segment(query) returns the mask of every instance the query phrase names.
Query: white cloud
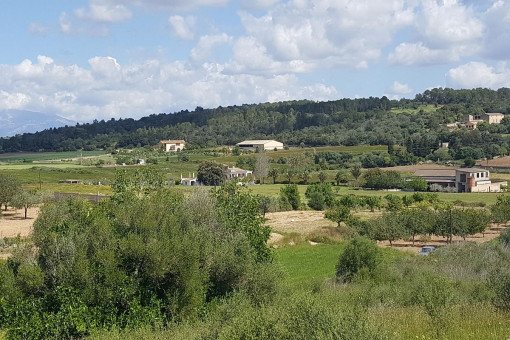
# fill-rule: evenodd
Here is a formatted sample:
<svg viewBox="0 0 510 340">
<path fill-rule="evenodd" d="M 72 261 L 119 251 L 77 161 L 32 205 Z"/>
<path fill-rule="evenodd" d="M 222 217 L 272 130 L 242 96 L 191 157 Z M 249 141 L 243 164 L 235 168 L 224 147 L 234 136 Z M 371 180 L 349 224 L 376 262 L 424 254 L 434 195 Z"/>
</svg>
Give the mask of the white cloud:
<svg viewBox="0 0 510 340">
<path fill-rule="evenodd" d="M 175 9 L 188 10 L 195 9 L 200 7 L 217 6 L 223 6 L 227 4 L 230 0 L 102 0 L 101 3 L 111 5 L 134 5 L 146 8 L 153 9 Z"/>
<path fill-rule="evenodd" d="M 29 24 L 29 29 L 28 29 L 31 34 L 44 35 L 46 35 L 51 29 L 51 27 L 45 24 L 37 22 L 33 22 Z"/>
<path fill-rule="evenodd" d="M 391 87 L 390 89 L 391 93 L 401 95 L 409 94 L 413 92 L 413 89 L 408 86 L 410 85 L 399 83 L 401 82 L 395 81 Z"/>
<path fill-rule="evenodd" d="M 243 7 L 247 9 L 269 9 L 273 7 L 277 4 L 281 2 L 281 0 L 242 0 Z"/>
<path fill-rule="evenodd" d="M 429 47 L 439 49 L 446 48 L 454 44 L 464 44 L 476 41 L 482 37 L 484 28 L 483 24 L 476 14 L 471 8 L 467 7 L 461 2 L 457 0 L 423 0 L 422 11 L 422 17 L 418 20 L 419 24 L 418 29 Z"/>
<path fill-rule="evenodd" d="M 482 55 L 490 58 L 507 60 L 510 59 L 510 1 L 497 0 L 484 14 L 483 18 L 486 28 L 484 36 Z"/>
<path fill-rule="evenodd" d="M 476 55 L 482 51 L 481 42 L 487 29 L 481 17 L 481 11 L 475 11 L 473 6 L 458 0 L 421 0 L 421 6 L 416 7 L 414 31 L 411 35 L 412 41 L 401 42 L 388 57 L 388 61 L 392 64 L 408 66 L 417 66 L 441 64 L 459 60 L 464 57 Z"/>
<path fill-rule="evenodd" d="M 62 12 L 59 17 L 59 24 L 60 28 L 63 33 L 69 33 L 71 30 L 71 20 L 70 22 L 69 16 L 66 12 Z"/>
<path fill-rule="evenodd" d="M 118 4 L 104 4 L 100 1 L 96 0 L 92 0 L 90 4 L 90 8 L 88 10 L 83 8 L 78 9 L 74 12 L 76 16 L 81 19 L 85 19 L 94 21 L 111 23 L 123 21 L 131 18 L 132 14 L 124 5 Z"/>
<path fill-rule="evenodd" d="M 192 49 L 191 53 L 191 57 L 193 61 L 200 62 L 210 59 L 214 49 L 222 45 L 231 43 L 233 38 L 224 33 L 216 35 L 210 35 L 202 36 L 199 40 L 198 44 Z"/>
<path fill-rule="evenodd" d="M 481 62 L 471 62 L 449 70 L 446 75 L 447 85 L 456 88 L 475 88 L 480 87 L 496 89 L 503 87 L 510 87 L 510 70 L 507 69 L 505 65 L 501 65 L 498 69 Z"/>
<path fill-rule="evenodd" d="M 35 63 L 27 59 L 17 65 L 0 65 L 0 108 L 14 108 L 56 113 L 68 118 L 79 121 L 89 121 L 95 118 L 126 117 L 138 117 L 153 113 L 178 111 L 185 108 L 191 109 L 199 105 L 205 107 L 295 99 L 330 100 L 338 98 L 339 94 L 335 88 L 320 83 L 303 86 L 295 75 L 285 74 L 270 76 L 247 74 L 228 74 L 223 71 L 223 65 L 212 63 L 205 63 L 197 65 L 179 61 L 164 63 L 157 60 L 147 60 L 141 63 L 122 65 L 114 57 L 94 57 L 89 60 L 89 68 L 82 68 L 76 65 L 61 65 L 48 57 L 40 56 Z"/>
<path fill-rule="evenodd" d="M 191 16 L 185 18 L 178 15 L 173 16 L 169 17 L 168 21 L 172 28 L 175 35 L 182 39 L 189 40 L 193 40 L 194 36 L 192 29 L 195 24 L 195 18 Z"/>
<path fill-rule="evenodd" d="M 321 67 L 350 66 L 365 68 L 370 62 L 379 58 L 382 48 L 388 45 L 392 40 L 392 35 L 399 29 L 411 24 L 413 20 L 413 10 L 407 6 L 405 0 L 392 0 L 381 2 L 362 0 L 354 2 L 347 0 L 322 0 L 318 1 L 302 0 L 292 0 L 278 5 L 261 17 L 256 17 L 246 12 L 241 12 L 241 20 L 246 31 L 247 36 L 255 40 L 254 45 L 264 50 L 264 54 L 276 62 L 289 63 L 293 61 L 306 66 L 306 70 Z"/>
<path fill-rule="evenodd" d="M 447 61 L 455 61 L 459 59 L 459 55 L 453 51 L 444 50 L 430 49 L 421 42 L 417 43 L 401 43 L 396 47 L 394 52 L 390 53 L 387 60 L 392 64 L 407 66 L 418 66 L 438 64 Z"/>
</svg>

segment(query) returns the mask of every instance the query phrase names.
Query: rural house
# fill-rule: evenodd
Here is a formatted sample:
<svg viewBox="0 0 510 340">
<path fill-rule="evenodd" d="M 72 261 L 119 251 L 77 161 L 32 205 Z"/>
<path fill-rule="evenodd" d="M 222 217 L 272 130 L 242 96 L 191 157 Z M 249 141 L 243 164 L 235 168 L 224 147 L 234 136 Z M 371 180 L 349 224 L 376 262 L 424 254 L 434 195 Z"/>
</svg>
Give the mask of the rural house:
<svg viewBox="0 0 510 340">
<path fill-rule="evenodd" d="M 238 179 L 245 178 L 252 174 L 253 172 L 249 170 L 245 170 L 234 166 L 230 168 L 227 164 L 224 167 L 224 172 L 227 180 L 234 179 Z"/>
<path fill-rule="evenodd" d="M 161 140 L 159 144 L 161 149 L 162 149 L 166 152 L 177 152 L 182 151 L 185 147 L 185 141 L 183 140 Z"/>
<path fill-rule="evenodd" d="M 283 143 L 273 140 L 246 140 L 244 141 L 236 144 L 239 148 L 243 149 L 254 150 L 281 150 L 285 147 L 283 147 Z"/>
<path fill-rule="evenodd" d="M 193 175 L 189 174 L 188 177 L 184 177 L 183 178 L 182 173 L 180 177 L 181 181 L 181 185 L 185 185 L 190 186 L 197 185 L 197 178 L 195 175 L 195 173 L 191 174 Z"/>
<path fill-rule="evenodd" d="M 502 192 L 502 186 L 506 186 L 508 182 L 492 182 L 490 179 L 490 173 L 487 169 L 473 168 L 462 168 L 458 169 L 444 169 L 422 170 L 417 170 L 414 175 L 425 179 L 429 185 L 433 184 L 437 184 L 443 187 L 455 187 L 457 192 Z"/>
<path fill-rule="evenodd" d="M 504 114 L 500 113 L 484 113 L 482 114 L 478 114 L 474 115 L 468 114 L 464 115 L 463 122 L 460 126 L 464 126 L 468 129 L 476 129 L 477 124 L 484 122 L 490 124 L 500 124 L 504 117 Z"/>
</svg>

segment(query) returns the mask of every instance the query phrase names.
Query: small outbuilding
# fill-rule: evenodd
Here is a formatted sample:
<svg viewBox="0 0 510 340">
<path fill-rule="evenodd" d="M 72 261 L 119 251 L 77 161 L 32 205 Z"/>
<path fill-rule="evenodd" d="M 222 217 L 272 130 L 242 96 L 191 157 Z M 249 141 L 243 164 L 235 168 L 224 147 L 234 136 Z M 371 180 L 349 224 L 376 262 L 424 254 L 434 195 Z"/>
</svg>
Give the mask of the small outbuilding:
<svg viewBox="0 0 510 340">
<path fill-rule="evenodd" d="M 279 142 L 275 140 L 246 140 L 244 141 L 236 144 L 239 148 L 243 149 L 254 150 L 281 150 L 284 148 L 283 143 Z"/>
</svg>

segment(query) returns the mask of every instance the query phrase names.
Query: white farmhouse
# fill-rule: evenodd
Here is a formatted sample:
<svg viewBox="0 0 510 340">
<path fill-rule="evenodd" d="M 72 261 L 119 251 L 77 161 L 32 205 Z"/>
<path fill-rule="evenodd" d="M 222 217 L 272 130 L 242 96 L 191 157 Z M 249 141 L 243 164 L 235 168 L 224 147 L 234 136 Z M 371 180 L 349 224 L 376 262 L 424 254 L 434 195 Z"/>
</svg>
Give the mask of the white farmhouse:
<svg viewBox="0 0 510 340">
<path fill-rule="evenodd" d="M 186 144 L 184 140 L 161 140 L 159 144 L 160 144 L 161 149 L 162 149 L 166 152 L 176 152 L 181 151 L 185 148 L 185 144 Z"/>
</svg>

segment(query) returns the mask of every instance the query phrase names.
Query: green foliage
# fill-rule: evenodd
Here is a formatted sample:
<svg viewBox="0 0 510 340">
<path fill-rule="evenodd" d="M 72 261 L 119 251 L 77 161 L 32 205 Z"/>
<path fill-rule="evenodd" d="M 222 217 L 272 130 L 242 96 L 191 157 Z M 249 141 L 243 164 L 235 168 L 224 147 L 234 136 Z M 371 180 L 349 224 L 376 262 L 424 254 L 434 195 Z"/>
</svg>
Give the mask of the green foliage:
<svg viewBox="0 0 510 340">
<path fill-rule="evenodd" d="M 265 245 L 270 235 L 270 228 L 264 225 L 264 221 L 259 212 L 259 203 L 257 197 L 250 194 L 246 188 L 237 186 L 232 182 L 224 185 L 215 192 L 215 196 L 217 200 L 218 212 L 221 219 L 226 227 L 240 232 L 245 236 L 252 247 L 257 261 L 263 262 L 271 260 L 271 254 L 269 248 Z"/>
<path fill-rule="evenodd" d="M 403 206 L 403 202 L 402 197 L 392 194 L 388 194 L 384 197 L 386 201 L 386 206 L 387 210 L 392 211 L 396 211 L 401 210 Z"/>
<path fill-rule="evenodd" d="M 210 185 L 217 186 L 222 184 L 224 180 L 225 175 L 224 174 L 223 167 L 219 164 L 215 162 L 207 161 L 203 161 L 200 165 L 198 169 L 197 180 L 204 185 Z"/>
<path fill-rule="evenodd" d="M 442 334 L 446 332 L 450 322 L 449 310 L 451 306 L 453 287 L 451 282 L 443 277 L 434 275 L 423 275 L 416 286 L 415 294 L 418 305 L 424 308 L 424 309 L 430 318 L 431 326 L 435 329 L 436 337 L 439 339 Z"/>
<path fill-rule="evenodd" d="M 21 184 L 14 176 L 4 175 L 0 174 L 0 209 L 2 204 L 7 208 L 7 204 L 11 201 L 14 196 L 21 188 Z"/>
<path fill-rule="evenodd" d="M 317 210 L 322 210 L 326 207 L 331 207 L 334 202 L 334 195 L 331 184 L 327 183 L 328 184 L 315 184 L 308 186 L 305 195 L 308 200 L 308 204 L 312 209 Z"/>
<path fill-rule="evenodd" d="M 289 184 L 287 185 L 286 185 L 280 189 L 280 196 L 282 201 L 286 201 L 289 203 L 293 210 L 298 210 L 301 204 L 301 201 L 298 189 L 298 186 L 295 184 Z"/>
<path fill-rule="evenodd" d="M 420 177 L 412 177 L 411 179 L 406 181 L 404 187 L 408 189 L 411 189 L 417 191 L 426 191 L 428 187 L 428 183 L 427 182 L 424 178 Z"/>
<path fill-rule="evenodd" d="M 500 223 L 505 223 L 510 220 L 510 196 L 506 195 L 499 195 L 497 199 L 497 201 L 495 205 L 491 206 L 491 210 L 492 216 L 493 221 Z"/>
<path fill-rule="evenodd" d="M 370 169 L 365 172 L 363 176 L 365 180 L 365 187 L 369 188 L 378 189 L 388 189 L 401 188 L 405 185 L 399 173 L 395 171 L 384 171 L 378 168 Z"/>
<path fill-rule="evenodd" d="M 342 254 L 340 255 L 338 264 L 336 268 L 336 278 L 345 281 L 351 281 L 357 274 L 364 275 L 372 273 L 377 267 L 381 260 L 381 251 L 375 242 L 363 237 L 357 237 L 349 241 Z"/>
<path fill-rule="evenodd" d="M 337 226 L 340 227 L 342 222 L 347 223 L 349 222 L 352 217 L 351 212 L 349 207 L 344 205 L 335 205 L 335 206 L 329 209 L 325 212 L 325 217 L 330 220 L 337 223 Z"/>
<path fill-rule="evenodd" d="M 138 198 L 136 195 L 126 196 L 124 201 L 106 200 L 97 205 L 72 199 L 46 205 L 34 225 L 33 239 L 35 247 L 21 247 L 9 261 L 9 267 L 0 262 L 0 325 L 13 338 L 70 338 L 83 337 L 95 329 L 104 327 L 133 328 L 150 325 L 164 325 L 173 320 L 196 320 L 203 312 L 209 302 L 237 291 L 244 291 L 255 303 L 262 304 L 276 294 L 279 275 L 271 263 L 272 256 L 266 245 L 270 230 L 263 223 L 258 211 L 258 199 L 232 184 L 221 188 L 212 194 L 200 190 L 186 198 L 179 194 L 163 190 L 149 193 Z"/>
</svg>

